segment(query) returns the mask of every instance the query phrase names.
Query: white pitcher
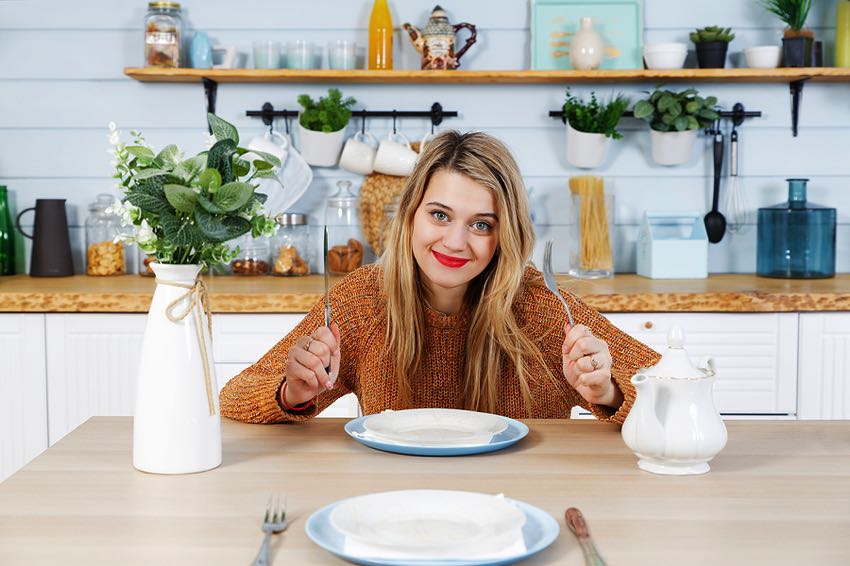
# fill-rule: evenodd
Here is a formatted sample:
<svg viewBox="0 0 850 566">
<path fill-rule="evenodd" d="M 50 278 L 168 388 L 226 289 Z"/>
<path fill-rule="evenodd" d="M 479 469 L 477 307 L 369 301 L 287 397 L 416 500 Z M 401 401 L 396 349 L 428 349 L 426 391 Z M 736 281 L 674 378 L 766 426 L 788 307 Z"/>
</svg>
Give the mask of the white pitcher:
<svg viewBox="0 0 850 566">
<path fill-rule="evenodd" d="M 637 397 L 622 428 L 622 437 L 631 450 L 640 458 L 638 464 L 641 469 L 657 474 L 680 475 L 701 474 L 709 471 L 708 461 L 722 450 L 727 440 L 727 430 L 713 402 L 713 391 L 715 371 L 713 358 L 706 358 L 697 368 L 692 364 L 683 346 L 684 338 L 681 328 L 674 325 L 667 334 L 668 349 L 657 364 L 632 377 L 631 382 L 636 388 Z"/>
</svg>

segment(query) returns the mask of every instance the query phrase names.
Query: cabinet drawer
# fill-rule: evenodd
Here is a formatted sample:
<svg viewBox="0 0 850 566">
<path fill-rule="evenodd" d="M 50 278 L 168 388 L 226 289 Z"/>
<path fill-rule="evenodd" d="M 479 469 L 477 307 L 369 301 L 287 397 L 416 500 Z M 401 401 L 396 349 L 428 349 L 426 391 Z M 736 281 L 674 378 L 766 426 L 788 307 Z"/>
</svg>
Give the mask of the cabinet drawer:
<svg viewBox="0 0 850 566">
<path fill-rule="evenodd" d="M 720 411 L 727 414 L 795 414 L 797 403 L 796 379 L 797 365 L 797 313 L 720 314 L 704 313 L 619 313 L 606 315 L 609 320 L 625 332 L 662 353 L 666 348 L 666 334 L 673 325 L 679 325 L 685 333 L 685 347 L 694 360 L 706 356 L 714 356 L 717 368 L 717 379 L 715 387 L 715 401 Z"/>
<path fill-rule="evenodd" d="M 217 363 L 252 363 L 256 361 L 295 327 L 306 315 L 300 314 L 219 314 L 213 315 L 213 344 L 214 358 Z"/>
<path fill-rule="evenodd" d="M 322 417 L 354 418 L 359 415 L 359 405 L 356 397 L 352 392 L 342 397 L 317 416 Z M 215 367 L 219 390 L 220 391 L 228 381 L 251 364 L 223 363 L 216 363 Z"/>
</svg>

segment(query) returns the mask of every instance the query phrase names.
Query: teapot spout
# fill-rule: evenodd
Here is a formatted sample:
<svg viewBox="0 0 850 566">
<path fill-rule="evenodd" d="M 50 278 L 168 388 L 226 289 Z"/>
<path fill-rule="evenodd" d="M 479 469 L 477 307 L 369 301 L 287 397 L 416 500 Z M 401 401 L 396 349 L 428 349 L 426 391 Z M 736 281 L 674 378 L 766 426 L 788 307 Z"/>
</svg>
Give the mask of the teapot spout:
<svg viewBox="0 0 850 566">
<path fill-rule="evenodd" d="M 636 399 L 624 423 L 622 430 L 622 437 L 631 450 L 640 456 L 654 458 L 662 456 L 665 450 L 666 436 L 664 427 L 657 415 L 656 408 L 658 382 L 645 374 L 639 373 L 630 379 L 636 390 Z"/>
<path fill-rule="evenodd" d="M 406 30 L 409 36 L 411 41 L 418 52 L 422 54 L 424 47 L 424 38 L 420 29 L 413 25 L 409 23 L 404 23 L 402 27 Z"/>
</svg>

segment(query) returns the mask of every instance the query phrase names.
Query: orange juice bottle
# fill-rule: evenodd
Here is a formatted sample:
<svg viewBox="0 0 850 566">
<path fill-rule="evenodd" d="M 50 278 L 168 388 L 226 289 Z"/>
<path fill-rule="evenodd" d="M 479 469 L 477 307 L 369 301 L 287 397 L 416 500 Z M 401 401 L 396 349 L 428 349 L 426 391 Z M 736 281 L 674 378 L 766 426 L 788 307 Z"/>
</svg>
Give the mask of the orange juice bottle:
<svg viewBox="0 0 850 566">
<path fill-rule="evenodd" d="M 392 55 L 393 23 L 387 0 L 375 0 L 370 16 L 369 29 L 369 40 L 368 69 L 388 70 L 393 68 Z"/>
</svg>

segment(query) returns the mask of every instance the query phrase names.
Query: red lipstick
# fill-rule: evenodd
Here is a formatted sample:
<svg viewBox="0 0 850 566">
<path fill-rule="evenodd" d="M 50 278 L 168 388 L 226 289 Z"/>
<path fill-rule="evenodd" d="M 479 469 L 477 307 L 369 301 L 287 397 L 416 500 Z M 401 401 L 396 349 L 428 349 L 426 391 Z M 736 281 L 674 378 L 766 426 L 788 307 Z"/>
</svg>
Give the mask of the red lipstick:
<svg viewBox="0 0 850 566">
<path fill-rule="evenodd" d="M 445 266 L 452 268 L 458 268 L 462 267 L 467 264 L 470 260 L 469 259 L 459 258 L 442 254 L 434 250 L 431 250 L 433 255 L 438 262 Z"/>
</svg>

